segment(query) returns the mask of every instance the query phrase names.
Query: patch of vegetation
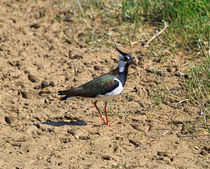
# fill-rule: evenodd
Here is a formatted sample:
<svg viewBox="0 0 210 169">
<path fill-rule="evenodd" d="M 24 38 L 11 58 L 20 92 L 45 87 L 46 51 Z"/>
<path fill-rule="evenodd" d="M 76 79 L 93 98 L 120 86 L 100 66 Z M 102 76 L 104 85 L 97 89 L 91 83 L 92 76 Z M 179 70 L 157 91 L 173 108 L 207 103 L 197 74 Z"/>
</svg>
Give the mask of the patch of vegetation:
<svg viewBox="0 0 210 169">
<path fill-rule="evenodd" d="M 75 16 L 80 16 L 88 18 L 93 20 L 99 16 L 101 17 L 104 28 L 112 28 L 117 27 L 117 31 L 119 32 L 123 42 L 131 44 L 130 42 L 135 41 L 141 41 L 137 35 L 142 33 L 141 27 L 142 23 L 148 23 L 159 27 L 163 25 L 163 21 L 166 21 L 170 25 L 166 35 L 169 40 L 177 42 L 177 44 L 184 46 L 194 47 L 198 47 L 198 40 L 200 39 L 202 43 L 206 43 L 208 41 L 209 27 L 208 21 L 209 15 L 209 9 L 208 0 L 198 0 L 194 1 L 190 0 L 147 0 L 149 1 L 141 0 L 125 0 L 121 1 L 109 0 L 95 0 L 91 1 L 85 0 L 78 0 L 73 7 Z M 126 38 L 122 35 L 126 34 Z"/>
<path fill-rule="evenodd" d="M 197 64 L 192 66 L 191 64 L 190 69 L 187 73 L 188 75 L 187 77 L 189 78 L 184 78 L 183 76 L 183 84 L 182 82 L 183 87 L 187 90 L 187 95 L 186 97 L 192 102 L 200 105 L 203 107 L 207 107 L 209 103 L 210 83 L 209 81 L 210 77 L 209 67 L 210 63 L 210 57 L 207 57 L 203 63 Z"/>
<path fill-rule="evenodd" d="M 208 40 L 209 27 L 208 22 L 209 15 L 208 11 L 209 11 L 208 0 L 198 0 L 194 1 L 190 0 L 152 0 L 154 1 L 148 0 L 149 1 L 141 0 L 122 0 L 122 6 L 121 15 L 123 19 L 122 21 L 133 22 L 138 23 L 144 21 L 159 25 L 163 20 L 170 24 L 170 32 L 175 35 L 171 36 L 175 38 L 178 36 L 174 36 L 181 34 L 182 39 L 182 43 L 187 44 L 191 46 L 195 44 L 200 39 L 204 41 Z M 175 40 L 177 39 L 172 39 Z"/>
</svg>

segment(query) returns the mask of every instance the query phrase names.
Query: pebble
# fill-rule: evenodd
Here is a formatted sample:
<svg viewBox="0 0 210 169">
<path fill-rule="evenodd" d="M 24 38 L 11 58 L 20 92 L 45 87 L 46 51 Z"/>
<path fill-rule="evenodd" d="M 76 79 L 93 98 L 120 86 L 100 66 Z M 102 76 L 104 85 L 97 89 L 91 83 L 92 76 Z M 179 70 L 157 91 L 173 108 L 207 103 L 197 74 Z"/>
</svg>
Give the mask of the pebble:
<svg viewBox="0 0 210 169">
<path fill-rule="evenodd" d="M 33 88 L 37 90 L 41 88 L 41 86 L 35 86 L 35 87 Z"/>
<path fill-rule="evenodd" d="M 94 66 L 94 70 L 100 70 L 100 67 L 96 65 Z"/>
<path fill-rule="evenodd" d="M 172 72 L 172 70 L 169 66 L 168 68 L 166 68 L 167 73 L 168 72 Z"/>
<path fill-rule="evenodd" d="M 207 152 L 202 150 L 200 153 L 202 155 L 204 155 L 202 156 L 209 154 Z"/>
<path fill-rule="evenodd" d="M 193 147 L 198 150 L 199 150 L 199 147 L 197 146 Z"/>
<path fill-rule="evenodd" d="M 70 59 L 83 59 L 83 56 L 81 55 L 75 54 L 75 55 L 70 57 Z"/>
<path fill-rule="evenodd" d="M 32 28 L 36 29 L 40 28 L 40 25 L 36 23 L 35 23 L 31 25 L 30 24 L 30 28 Z"/>
<path fill-rule="evenodd" d="M 74 135 L 75 139 L 77 139 L 78 141 L 79 137 L 78 135 Z"/>
<path fill-rule="evenodd" d="M 190 77 L 188 75 L 181 72 L 177 72 L 179 73 L 175 73 L 175 76 L 182 77 L 180 78 L 185 77 L 183 78 L 187 79 Z"/>
<path fill-rule="evenodd" d="M 54 82 L 50 82 L 49 86 L 50 85 L 52 87 L 56 86 L 55 85 L 55 83 Z"/>
<path fill-rule="evenodd" d="M 6 122 L 10 125 L 12 123 L 11 119 L 7 116 L 5 116 L 5 122 Z"/>
<path fill-rule="evenodd" d="M 18 92 L 23 98 L 28 99 L 29 97 L 29 96 L 27 92 L 21 90 Z"/>
<path fill-rule="evenodd" d="M 105 155 L 101 158 L 105 160 L 110 160 L 112 158 L 108 155 Z"/>
<path fill-rule="evenodd" d="M 88 136 L 79 136 L 79 139 L 82 140 L 89 140 L 91 138 Z"/>
<path fill-rule="evenodd" d="M 151 61 L 158 63 L 162 60 L 159 58 L 155 58 Z"/>
<path fill-rule="evenodd" d="M 117 164 L 116 163 L 112 163 L 112 167 L 117 167 Z"/>
<path fill-rule="evenodd" d="M 42 81 L 41 86 L 43 88 L 50 86 L 49 85 L 49 83 L 45 81 Z"/>
<path fill-rule="evenodd" d="M 33 83 L 37 82 L 37 78 L 33 75 L 32 74 L 28 74 L 28 79 Z"/>
</svg>

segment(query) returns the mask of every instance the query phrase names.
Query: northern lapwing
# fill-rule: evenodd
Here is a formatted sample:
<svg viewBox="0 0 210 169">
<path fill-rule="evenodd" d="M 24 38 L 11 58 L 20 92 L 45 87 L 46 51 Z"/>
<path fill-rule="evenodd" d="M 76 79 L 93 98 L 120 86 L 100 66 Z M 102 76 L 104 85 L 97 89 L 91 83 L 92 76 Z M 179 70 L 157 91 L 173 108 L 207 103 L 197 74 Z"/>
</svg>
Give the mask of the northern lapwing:
<svg viewBox="0 0 210 169">
<path fill-rule="evenodd" d="M 75 88 L 71 88 L 67 90 L 59 91 L 59 95 L 63 95 L 65 96 L 61 98 L 61 100 L 65 100 L 69 99 L 73 97 L 78 97 L 95 98 L 94 105 L 99 113 L 103 121 L 106 125 L 109 125 L 107 110 L 107 105 L 109 98 L 119 95 L 122 91 L 125 85 L 128 73 L 128 68 L 130 64 L 135 64 L 133 61 L 133 56 L 130 54 L 123 52 L 116 47 L 116 50 L 120 53 L 119 58 L 118 67 L 115 69 L 90 81 Z M 106 120 L 104 117 L 101 112 L 97 106 L 97 103 L 98 99 L 105 99 L 105 106 Z"/>
</svg>

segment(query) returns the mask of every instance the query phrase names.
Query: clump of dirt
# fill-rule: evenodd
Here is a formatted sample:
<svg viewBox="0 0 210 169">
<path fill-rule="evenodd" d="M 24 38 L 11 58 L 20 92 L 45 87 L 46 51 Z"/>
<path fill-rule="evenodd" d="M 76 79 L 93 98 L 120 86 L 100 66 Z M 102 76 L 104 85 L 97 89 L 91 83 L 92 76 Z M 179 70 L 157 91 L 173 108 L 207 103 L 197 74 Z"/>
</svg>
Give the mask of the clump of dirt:
<svg viewBox="0 0 210 169">
<path fill-rule="evenodd" d="M 112 101 L 109 106 L 110 127 L 103 125 L 91 101 L 75 99 L 71 99 L 63 102 L 60 101 L 56 91 L 72 86 L 77 86 L 113 69 L 117 66 L 118 53 L 111 47 L 110 52 L 98 51 L 92 51 L 85 45 L 84 32 L 85 28 L 95 24 L 98 20 L 89 20 L 87 24 L 76 20 L 70 8 L 65 8 L 50 1 L 19 0 L 15 1 L 1 0 L 0 5 L 0 90 L 0 157 L 0 168 L 112 168 L 208 168 L 209 146 L 209 137 L 207 131 L 194 125 L 195 121 L 204 120 L 198 113 L 201 109 L 190 105 L 187 101 L 181 102 L 170 97 L 163 99 L 164 104 L 157 106 L 159 87 L 162 81 L 167 82 L 169 90 L 179 93 L 180 88 L 179 79 L 175 74 L 184 69 L 184 54 L 176 55 L 176 64 L 172 61 L 162 65 L 162 59 L 149 57 L 137 43 L 132 49 L 120 47 L 124 51 L 134 53 L 140 61 L 138 65 L 130 68 L 127 82 L 122 95 Z"/>
</svg>

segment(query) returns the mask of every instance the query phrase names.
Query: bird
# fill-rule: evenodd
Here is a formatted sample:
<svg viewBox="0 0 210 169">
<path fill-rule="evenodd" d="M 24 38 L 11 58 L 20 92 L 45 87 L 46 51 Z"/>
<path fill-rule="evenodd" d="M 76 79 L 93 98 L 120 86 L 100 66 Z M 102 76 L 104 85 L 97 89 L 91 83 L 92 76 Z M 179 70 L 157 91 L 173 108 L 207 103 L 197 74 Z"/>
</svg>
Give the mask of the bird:
<svg viewBox="0 0 210 169">
<path fill-rule="evenodd" d="M 79 97 L 88 98 L 94 98 L 94 105 L 97 110 L 99 113 L 102 120 L 106 125 L 110 125 L 108 118 L 107 105 L 109 100 L 113 97 L 118 95 L 122 92 L 125 85 L 128 73 L 128 69 L 129 65 L 134 64 L 136 65 L 131 54 L 123 52 L 115 46 L 115 48 L 119 53 L 119 59 L 117 68 L 90 81 L 86 83 L 74 88 L 72 86 L 70 89 L 58 91 L 58 94 L 63 96 L 59 99 L 62 100 L 67 100 L 76 97 L 81 98 Z M 106 120 L 105 118 L 97 106 L 97 101 L 102 99 L 105 100 L 105 104 L 104 111 L 105 109 Z"/>
</svg>

